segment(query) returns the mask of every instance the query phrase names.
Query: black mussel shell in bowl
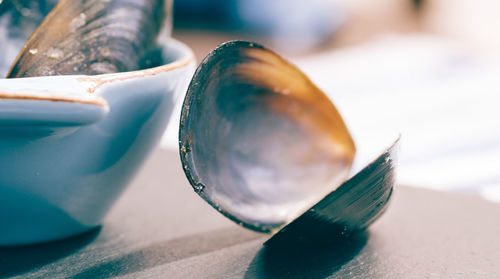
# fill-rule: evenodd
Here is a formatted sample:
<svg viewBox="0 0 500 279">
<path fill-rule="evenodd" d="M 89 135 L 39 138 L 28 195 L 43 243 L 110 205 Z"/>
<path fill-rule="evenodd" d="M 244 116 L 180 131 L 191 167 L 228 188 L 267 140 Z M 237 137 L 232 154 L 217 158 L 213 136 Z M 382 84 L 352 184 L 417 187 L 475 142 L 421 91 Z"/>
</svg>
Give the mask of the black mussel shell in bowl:
<svg viewBox="0 0 500 279">
<path fill-rule="evenodd" d="M 297 68 L 273 52 L 256 43 L 241 41 L 233 41 L 221 45 L 204 59 L 193 77 L 183 104 L 179 135 L 180 156 L 186 176 L 196 192 L 217 210 L 242 226 L 261 232 L 278 232 L 279 236 L 292 229 L 299 232 L 304 225 L 314 232 L 314 224 L 329 224 L 343 231 L 355 231 L 364 229 L 376 219 L 385 209 L 392 192 L 394 181 L 395 144 L 360 172 L 349 179 L 349 175 L 356 151 L 353 141 L 342 118 L 327 96 L 319 89 Z"/>
<path fill-rule="evenodd" d="M 82 74 L 95 75 L 131 71 L 153 67 L 161 65 L 158 42 L 168 36 L 169 28 L 171 0 L 109 0 L 105 1 L 97 0 L 61 0 L 51 11 L 30 37 L 15 60 L 8 75 L 9 78 L 61 75 L 73 75 Z"/>
</svg>

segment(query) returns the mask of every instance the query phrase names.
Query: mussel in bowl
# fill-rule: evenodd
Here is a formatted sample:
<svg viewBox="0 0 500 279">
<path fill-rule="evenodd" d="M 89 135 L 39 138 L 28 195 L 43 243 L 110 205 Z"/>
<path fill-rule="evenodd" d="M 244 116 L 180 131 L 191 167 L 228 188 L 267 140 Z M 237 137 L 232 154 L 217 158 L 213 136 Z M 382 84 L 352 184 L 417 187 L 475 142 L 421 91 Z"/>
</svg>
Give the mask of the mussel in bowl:
<svg viewBox="0 0 500 279">
<path fill-rule="evenodd" d="M 304 219 L 330 223 L 352 231 L 364 229 L 380 215 L 386 207 L 394 185 L 395 147 L 390 147 L 362 171 L 349 179 L 356 150 L 350 134 L 340 114 L 327 96 L 293 65 L 275 53 L 256 43 L 241 41 L 233 41 L 221 45 L 207 56 L 197 70 L 190 84 L 182 109 L 179 136 L 180 155 L 185 174 L 196 192 L 216 209 L 237 223 L 254 230 L 264 232 L 277 232 Z"/>
<path fill-rule="evenodd" d="M 0 232 L 0 245 L 16 245 L 55 240 L 79 234 L 98 226 L 160 139 L 165 130 L 176 100 L 185 90 L 195 65 L 193 54 L 189 47 L 176 40 L 162 36 L 163 25 L 168 25 L 168 14 L 159 19 L 151 16 L 151 12 L 160 13 L 169 1 L 146 0 L 142 1 L 117 0 L 103 1 L 63 0 L 54 8 L 24 47 L 9 77 L 0 79 L 0 218 L 2 225 Z M 154 63 L 143 69 L 144 58 Z"/>
<path fill-rule="evenodd" d="M 161 65 L 161 61 L 152 60 L 157 49 L 158 41 L 167 39 L 170 28 L 170 12 L 171 0 L 109 0 L 105 1 L 95 0 L 88 1 L 76 0 L 72 1 L 63 0 L 58 3 L 28 40 L 12 66 L 8 77 L 19 77 L 82 74 L 94 75 L 130 71 Z"/>
</svg>

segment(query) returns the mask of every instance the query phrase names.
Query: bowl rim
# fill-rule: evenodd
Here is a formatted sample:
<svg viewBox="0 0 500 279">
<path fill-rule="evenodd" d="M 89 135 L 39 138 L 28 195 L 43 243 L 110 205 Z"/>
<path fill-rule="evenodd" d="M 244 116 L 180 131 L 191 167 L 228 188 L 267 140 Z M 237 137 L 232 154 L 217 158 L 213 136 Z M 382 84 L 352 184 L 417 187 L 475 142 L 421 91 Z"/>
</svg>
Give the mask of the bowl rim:
<svg viewBox="0 0 500 279">
<path fill-rule="evenodd" d="M 106 84 L 114 82 L 150 76 L 154 76 L 159 74 L 172 71 L 186 67 L 195 61 L 195 57 L 193 52 L 189 46 L 173 38 L 169 38 L 160 44 L 166 56 L 164 59 L 170 62 L 159 66 L 138 70 L 97 75 L 62 75 L 37 77 L 5 78 L 0 79 L 0 101 L 5 100 L 9 100 L 52 101 L 78 103 L 101 106 L 107 106 L 107 102 L 102 98 L 94 94 L 96 90 Z M 29 79 L 48 82 L 52 79 L 56 82 L 61 79 L 68 80 L 78 87 L 78 90 L 64 89 L 56 89 L 60 94 L 37 94 L 36 90 L 13 91 L 2 88 L 2 81 L 8 80 L 13 81 L 18 81 L 25 84 Z"/>
</svg>

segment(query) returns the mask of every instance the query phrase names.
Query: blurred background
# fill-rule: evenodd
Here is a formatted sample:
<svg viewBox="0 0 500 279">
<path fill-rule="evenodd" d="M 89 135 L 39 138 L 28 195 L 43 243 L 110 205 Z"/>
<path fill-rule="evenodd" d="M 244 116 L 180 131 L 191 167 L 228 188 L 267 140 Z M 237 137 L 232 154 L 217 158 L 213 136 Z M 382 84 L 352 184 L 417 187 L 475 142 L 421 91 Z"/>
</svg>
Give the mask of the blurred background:
<svg viewBox="0 0 500 279">
<path fill-rule="evenodd" d="M 499 1 L 490 0 L 295 0 L 178 0 L 174 3 L 174 36 L 192 47 L 199 61 L 221 42 L 236 39 L 252 40 L 266 45 L 297 65 L 332 99 L 344 117 L 358 146 L 357 168 L 368 162 L 401 133 L 402 143 L 398 181 L 403 185 L 477 194 L 500 203 L 500 108 L 500 32 Z M 169 128 L 162 144 L 163 148 L 177 148 L 176 134 L 177 125 L 173 124 Z"/>
</svg>

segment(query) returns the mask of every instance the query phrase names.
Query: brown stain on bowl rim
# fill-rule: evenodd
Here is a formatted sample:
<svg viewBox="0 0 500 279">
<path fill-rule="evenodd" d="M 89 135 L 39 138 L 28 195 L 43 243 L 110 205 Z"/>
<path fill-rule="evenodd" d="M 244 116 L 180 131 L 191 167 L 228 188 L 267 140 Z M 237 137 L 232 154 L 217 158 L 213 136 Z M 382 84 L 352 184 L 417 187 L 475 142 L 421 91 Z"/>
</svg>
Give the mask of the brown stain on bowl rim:
<svg viewBox="0 0 500 279">
<path fill-rule="evenodd" d="M 40 96 L 28 94 L 19 95 L 2 92 L 0 90 L 0 99 L 36 100 L 44 101 L 65 102 L 78 103 L 102 106 L 107 106 L 107 102 L 103 99 L 97 96 L 93 95 L 98 88 L 105 84 L 113 82 L 149 76 L 154 76 L 161 73 L 175 70 L 186 66 L 194 60 L 194 56 L 192 52 L 190 52 L 188 57 L 181 60 L 160 66 L 141 70 L 108 74 L 92 76 L 82 76 L 75 79 L 79 82 L 86 83 L 91 83 L 86 90 L 87 93 L 92 94 L 93 99 L 84 99 L 68 96 L 59 96 L 55 97 L 49 96 Z"/>
<path fill-rule="evenodd" d="M 93 99 L 85 100 L 87 99 L 80 99 L 68 97 L 51 97 L 28 95 L 29 94 L 23 95 L 17 95 L 1 92 L 0 93 L 0 99 L 22 100 L 26 100 L 49 101 L 57 102 L 80 103 L 85 104 L 96 105 L 106 107 L 108 104 L 104 99 L 97 97 Z"/>
<path fill-rule="evenodd" d="M 87 90 L 88 93 L 93 94 L 100 87 L 105 84 L 110 83 L 116 81 L 121 81 L 130 79 L 143 77 L 150 76 L 154 76 L 161 73 L 170 71 L 178 69 L 186 66 L 194 60 L 194 56 L 191 52 L 188 57 L 180 61 L 173 62 L 168 64 L 152 68 L 134 71 L 108 74 L 93 76 L 84 76 L 77 78 L 77 81 L 84 82 L 88 82 L 93 84 L 93 86 L 90 86 Z"/>
</svg>

